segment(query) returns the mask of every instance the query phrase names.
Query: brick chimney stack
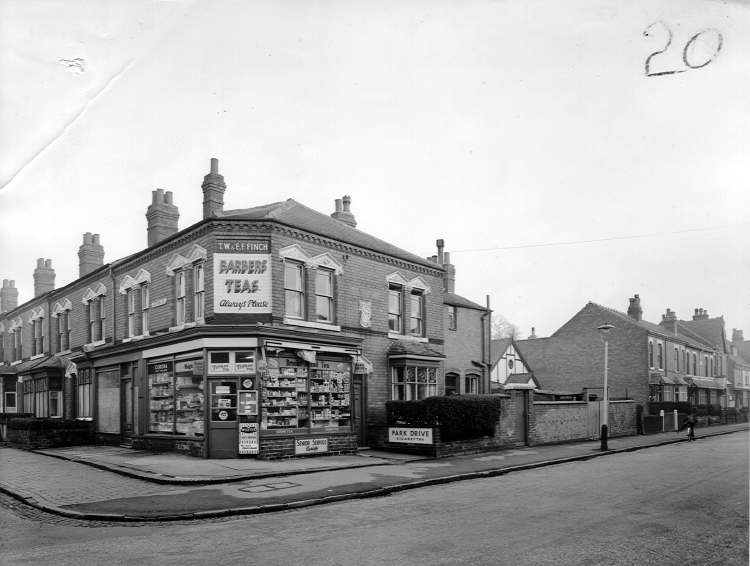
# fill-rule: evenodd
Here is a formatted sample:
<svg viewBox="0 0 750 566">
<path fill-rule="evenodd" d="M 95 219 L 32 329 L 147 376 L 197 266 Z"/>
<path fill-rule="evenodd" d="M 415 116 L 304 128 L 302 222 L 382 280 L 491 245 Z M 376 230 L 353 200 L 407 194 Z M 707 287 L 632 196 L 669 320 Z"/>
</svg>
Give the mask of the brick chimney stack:
<svg viewBox="0 0 750 566">
<path fill-rule="evenodd" d="M 219 164 L 217 158 L 211 158 L 210 163 L 210 170 L 209 174 L 205 175 L 202 187 L 204 199 L 203 202 L 203 218 L 217 217 L 222 215 L 224 206 L 223 195 L 226 189 L 224 178 L 219 172 Z"/>
<path fill-rule="evenodd" d="M 52 266 L 52 260 L 48 259 L 38 258 L 36 268 L 33 273 L 34 281 L 34 296 L 37 297 L 55 289 L 55 272 Z"/>
<path fill-rule="evenodd" d="M 103 247 L 100 243 L 100 235 L 88 232 L 83 235 L 83 242 L 78 251 L 79 261 L 79 277 L 82 277 L 94 271 L 103 265 L 104 261 L 104 251 Z"/>
<path fill-rule="evenodd" d="M 18 290 L 15 286 L 15 281 L 4 279 L 2 283 L 2 289 L 0 289 L 0 312 L 7 312 L 14 309 L 18 306 Z"/>
<path fill-rule="evenodd" d="M 677 332 L 677 317 L 675 312 L 668 308 L 667 307 L 666 313 L 662 315 L 662 320 L 660 324 L 664 329 L 674 334 Z"/>
<path fill-rule="evenodd" d="M 699 320 L 707 320 L 709 319 L 709 315 L 708 311 L 703 308 L 696 308 L 694 312 L 693 319 L 694 321 Z"/>
<path fill-rule="evenodd" d="M 743 330 L 739 329 L 733 329 L 732 334 L 732 342 L 743 342 L 744 340 L 743 334 Z"/>
<path fill-rule="evenodd" d="M 335 219 L 354 228 L 356 227 L 357 223 L 355 217 L 350 210 L 351 196 L 345 195 L 340 199 L 335 199 L 335 211 L 330 216 Z"/>
<path fill-rule="evenodd" d="M 444 251 L 445 244 L 443 239 L 436 240 L 437 252 L 436 260 L 437 264 L 443 267 L 445 271 L 443 282 L 444 291 L 450 293 L 455 293 L 455 272 L 456 274 L 455 266 L 450 263 L 450 254 Z"/>
<path fill-rule="evenodd" d="M 148 207 L 146 215 L 148 225 L 147 229 L 148 245 L 150 247 L 162 240 L 178 232 L 178 226 L 179 212 L 177 207 L 173 203 L 173 196 L 172 191 L 165 191 L 161 188 L 152 191 L 152 204 Z"/>
<path fill-rule="evenodd" d="M 638 294 L 635 294 L 634 297 L 629 299 L 629 306 L 627 312 L 628 316 L 632 318 L 637 321 L 641 321 L 643 312 L 640 303 L 640 298 Z"/>
</svg>

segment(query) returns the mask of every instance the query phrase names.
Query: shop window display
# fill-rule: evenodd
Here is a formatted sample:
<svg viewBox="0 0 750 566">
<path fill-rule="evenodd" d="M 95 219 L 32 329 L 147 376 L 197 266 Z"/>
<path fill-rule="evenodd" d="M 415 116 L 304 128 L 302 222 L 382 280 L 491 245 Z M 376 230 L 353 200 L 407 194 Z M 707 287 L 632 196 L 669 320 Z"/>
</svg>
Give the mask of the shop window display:
<svg viewBox="0 0 750 566">
<path fill-rule="evenodd" d="M 148 371 L 150 402 L 150 432 L 196 436 L 202 436 L 204 432 L 203 419 L 204 400 L 203 381 L 203 359 L 164 360 L 148 363 Z"/>
<path fill-rule="evenodd" d="M 337 429 L 351 426 L 350 389 L 352 362 L 313 358 L 309 362 L 295 355 L 281 355 L 277 357 L 269 357 L 267 361 L 267 370 L 263 380 L 261 429 L 291 431 L 300 429 L 325 430 Z"/>
</svg>

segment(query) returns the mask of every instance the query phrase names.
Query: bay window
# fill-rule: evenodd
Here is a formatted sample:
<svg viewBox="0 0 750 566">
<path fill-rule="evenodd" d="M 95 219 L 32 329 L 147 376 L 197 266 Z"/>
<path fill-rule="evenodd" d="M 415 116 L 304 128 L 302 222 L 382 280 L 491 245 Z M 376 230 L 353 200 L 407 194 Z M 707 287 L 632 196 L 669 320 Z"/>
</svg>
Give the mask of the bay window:
<svg viewBox="0 0 750 566">
<path fill-rule="evenodd" d="M 418 400 L 437 395 L 437 367 L 427 367 L 407 364 L 403 366 L 391 367 L 392 400 Z"/>
</svg>

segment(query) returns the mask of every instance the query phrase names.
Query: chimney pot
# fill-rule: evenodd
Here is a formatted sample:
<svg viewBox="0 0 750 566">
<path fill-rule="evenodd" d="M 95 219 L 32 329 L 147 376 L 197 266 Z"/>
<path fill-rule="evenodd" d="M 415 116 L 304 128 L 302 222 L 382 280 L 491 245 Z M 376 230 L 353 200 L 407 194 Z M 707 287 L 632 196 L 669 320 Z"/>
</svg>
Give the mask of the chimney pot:
<svg viewBox="0 0 750 566">
<path fill-rule="evenodd" d="M 218 174 L 219 170 L 219 162 L 218 158 L 211 158 L 210 161 L 210 172 L 213 174 Z"/>
<path fill-rule="evenodd" d="M 628 316 L 632 318 L 637 321 L 642 321 L 642 308 L 640 304 L 640 298 L 638 294 L 634 294 L 634 297 L 629 299 L 629 307 L 627 311 Z"/>
<path fill-rule="evenodd" d="M 335 204 L 336 208 L 335 212 L 331 214 L 331 217 L 339 221 L 352 227 L 356 227 L 357 223 L 355 217 L 350 210 L 351 197 L 348 195 L 344 195 L 342 199 L 336 199 Z"/>
</svg>

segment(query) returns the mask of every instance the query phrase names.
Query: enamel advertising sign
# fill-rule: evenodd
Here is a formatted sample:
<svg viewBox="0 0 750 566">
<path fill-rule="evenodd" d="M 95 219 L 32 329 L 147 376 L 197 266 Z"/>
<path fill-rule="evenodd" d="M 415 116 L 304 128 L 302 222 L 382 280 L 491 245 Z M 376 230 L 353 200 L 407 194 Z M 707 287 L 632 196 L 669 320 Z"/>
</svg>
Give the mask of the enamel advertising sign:
<svg viewBox="0 0 750 566">
<path fill-rule="evenodd" d="M 233 240 L 221 240 L 217 242 L 219 253 L 215 253 L 213 258 L 214 282 L 214 312 L 229 314 L 271 314 L 272 289 L 271 272 L 271 260 L 268 241 Z"/>
</svg>

